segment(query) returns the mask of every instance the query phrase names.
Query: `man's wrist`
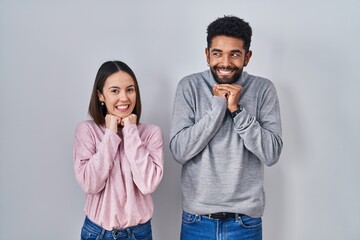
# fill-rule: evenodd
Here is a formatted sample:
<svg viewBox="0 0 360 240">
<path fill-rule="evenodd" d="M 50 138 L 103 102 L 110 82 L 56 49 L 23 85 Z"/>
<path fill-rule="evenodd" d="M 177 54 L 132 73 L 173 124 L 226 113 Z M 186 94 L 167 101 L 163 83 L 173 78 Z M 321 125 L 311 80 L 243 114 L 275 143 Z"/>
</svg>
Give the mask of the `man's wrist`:
<svg viewBox="0 0 360 240">
<path fill-rule="evenodd" d="M 237 109 L 231 112 L 230 113 L 231 118 L 233 118 L 243 110 L 242 106 L 240 105 L 238 105 Z"/>
</svg>

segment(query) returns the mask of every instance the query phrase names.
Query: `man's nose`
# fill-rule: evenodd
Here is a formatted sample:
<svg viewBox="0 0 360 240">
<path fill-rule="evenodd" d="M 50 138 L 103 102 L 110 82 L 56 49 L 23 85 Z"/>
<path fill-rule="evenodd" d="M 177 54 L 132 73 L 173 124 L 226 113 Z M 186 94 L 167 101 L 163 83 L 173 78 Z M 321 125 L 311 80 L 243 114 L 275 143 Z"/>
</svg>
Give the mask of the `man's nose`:
<svg viewBox="0 0 360 240">
<path fill-rule="evenodd" d="M 230 61 L 229 56 L 223 56 L 222 61 L 223 66 L 225 67 L 230 66 Z"/>
</svg>

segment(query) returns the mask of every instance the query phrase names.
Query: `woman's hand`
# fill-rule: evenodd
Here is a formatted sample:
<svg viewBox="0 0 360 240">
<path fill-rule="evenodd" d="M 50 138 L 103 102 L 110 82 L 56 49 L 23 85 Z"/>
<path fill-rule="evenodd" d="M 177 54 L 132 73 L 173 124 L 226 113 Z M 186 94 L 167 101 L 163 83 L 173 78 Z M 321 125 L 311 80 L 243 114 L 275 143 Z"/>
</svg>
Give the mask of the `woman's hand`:
<svg viewBox="0 0 360 240">
<path fill-rule="evenodd" d="M 106 128 L 107 128 L 115 132 L 116 134 L 118 131 L 118 126 L 121 122 L 122 120 L 121 118 L 114 115 L 108 114 L 105 117 L 105 124 Z"/>
<path fill-rule="evenodd" d="M 137 122 L 137 116 L 134 114 L 130 114 L 129 116 L 122 119 L 121 121 L 121 125 L 125 127 L 126 126 L 132 124 L 136 124 Z"/>
</svg>

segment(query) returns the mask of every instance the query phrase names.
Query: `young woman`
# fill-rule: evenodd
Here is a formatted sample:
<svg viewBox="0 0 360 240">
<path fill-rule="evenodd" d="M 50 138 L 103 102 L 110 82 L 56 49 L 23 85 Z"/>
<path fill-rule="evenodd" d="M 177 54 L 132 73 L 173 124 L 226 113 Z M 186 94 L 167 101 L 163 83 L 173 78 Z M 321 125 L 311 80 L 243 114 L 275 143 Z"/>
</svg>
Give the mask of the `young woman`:
<svg viewBox="0 0 360 240">
<path fill-rule="evenodd" d="M 138 83 L 134 73 L 125 63 L 118 61 L 110 61 L 102 64 L 96 76 L 89 107 L 89 114 L 93 120 L 83 121 L 77 126 L 75 134 L 74 155 L 74 164 L 75 176 L 86 195 L 86 202 L 85 209 L 86 217 L 81 233 L 81 240 L 136 239 L 152 239 L 151 225 L 150 220 L 153 214 L 153 204 L 151 195 L 160 183 L 163 175 L 163 142 L 162 133 L 159 127 L 149 124 L 139 123 L 141 112 L 141 103 Z"/>
</svg>

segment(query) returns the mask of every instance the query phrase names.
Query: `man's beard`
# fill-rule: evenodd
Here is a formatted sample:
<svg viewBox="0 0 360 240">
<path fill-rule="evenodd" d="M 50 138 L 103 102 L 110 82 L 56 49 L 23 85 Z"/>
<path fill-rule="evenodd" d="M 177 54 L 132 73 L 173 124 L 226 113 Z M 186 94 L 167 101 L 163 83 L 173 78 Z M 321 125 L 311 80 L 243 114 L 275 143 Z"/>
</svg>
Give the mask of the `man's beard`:
<svg viewBox="0 0 360 240">
<path fill-rule="evenodd" d="M 215 67 L 210 67 L 211 72 L 216 82 L 220 84 L 232 84 L 236 82 L 240 77 L 243 71 L 243 68 L 240 69 L 236 67 L 221 67 L 213 66 Z M 235 72 L 235 74 L 231 77 L 223 77 L 221 78 L 217 73 L 217 69 L 225 69 L 230 70 Z"/>
</svg>

